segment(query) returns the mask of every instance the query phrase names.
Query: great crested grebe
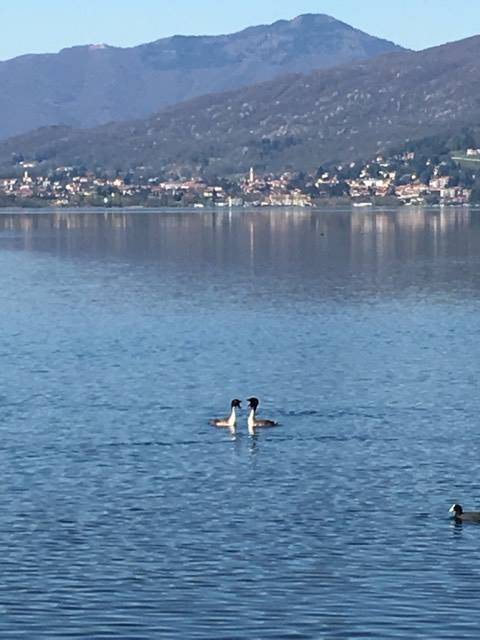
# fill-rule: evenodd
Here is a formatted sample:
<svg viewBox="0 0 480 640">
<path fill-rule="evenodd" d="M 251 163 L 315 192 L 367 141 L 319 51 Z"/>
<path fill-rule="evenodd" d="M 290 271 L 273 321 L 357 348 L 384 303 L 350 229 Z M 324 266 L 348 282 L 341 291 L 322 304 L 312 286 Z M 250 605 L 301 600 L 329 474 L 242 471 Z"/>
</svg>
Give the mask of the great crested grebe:
<svg viewBox="0 0 480 640">
<path fill-rule="evenodd" d="M 231 402 L 231 411 L 230 416 L 224 418 L 214 419 L 210 420 L 209 423 L 214 426 L 219 427 L 235 428 L 237 419 L 236 410 L 237 408 L 241 408 L 241 401 L 237 399 L 233 399 Z"/>
<path fill-rule="evenodd" d="M 251 435 L 255 433 L 255 429 L 258 428 L 273 427 L 278 426 L 279 423 L 275 421 L 266 419 L 259 419 L 256 417 L 256 413 L 259 403 L 258 398 L 252 397 L 248 398 L 249 406 L 250 410 L 247 422 L 248 430 Z"/>
</svg>

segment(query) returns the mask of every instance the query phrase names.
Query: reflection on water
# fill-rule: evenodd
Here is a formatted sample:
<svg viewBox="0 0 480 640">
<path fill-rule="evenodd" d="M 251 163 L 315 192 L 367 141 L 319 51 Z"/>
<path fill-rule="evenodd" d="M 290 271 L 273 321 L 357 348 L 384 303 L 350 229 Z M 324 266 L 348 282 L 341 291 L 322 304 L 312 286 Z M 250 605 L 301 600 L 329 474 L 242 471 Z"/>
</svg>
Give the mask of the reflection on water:
<svg viewBox="0 0 480 640">
<path fill-rule="evenodd" d="M 348 229 L 352 238 L 365 233 L 391 237 L 398 233 L 428 232 L 435 235 L 454 230 L 465 229 L 475 222 L 479 212 L 468 207 L 432 209 L 410 207 L 396 210 L 359 212 L 329 210 L 323 211 L 308 209 L 255 209 L 242 211 L 218 209 L 201 211 L 195 210 L 138 210 L 130 213 L 123 210 L 87 211 L 83 212 L 64 210 L 55 210 L 50 213 L 46 210 L 28 213 L 17 210 L 1 209 L 0 222 L 0 231 L 45 232 L 55 230 L 96 229 L 120 230 L 133 229 L 157 233 L 162 229 L 198 231 L 202 229 L 212 229 L 238 228 L 239 224 L 247 228 L 251 237 L 258 223 L 266 224 L 273 233 L 288 233 L 294 228 L 313 231 L 321 235 L 336 228 Z"/>
<path fill-rule="evenodd" d="M 288 210 L 159 212 L 3 213 L 0 217 L 1 434 L 0 465 L 2 469 L 0 635 L 6 638 L 238 638 L 477 638 L 480 619 L 476 605 L 480 564 L 477 555 L 479 526 L 452 526 L 447 513 L 452 502 L 480 508 L 478 430 L 480 212 L 468 209 L 427 211 L 414 208 L 381 212 Z M 279 420 L 282 426 L 248 437 L 245 409 L 234 434 L 208 425 L 209 417 L 227 414 L 231 397 L 259 396 L 264 414 Z"/>
<path fill-rule="evenodd" d="M 107 211 L 99 213 L 82 214 L 59 211 L 49 215 L 33 213 L 0 215 L 0 240 L 2 246 L 51 252 L 53 244 L 58 253 L 81 257 L 118 257 L 133 256 L 144 261 L 153 261 L 167 268 L 186 271 L 224 267 L 246 268 L 278 277 L 293 273 L 317 280 L 320 273 L 327 278 L 326 285 L 338 276 L 357 278 L 369 272 L 375 286 L 389 287 L 388 272 L 396 269 L 395 260 L 407 261 L 411 269 L 428 268 L 456 269 L 455 258 L 478 257 L 480 215 L 467 208 L 430 210 L 407 208 L 396 211 L 362 212 L 320 212 L 304 209 L 233 212 L 227 210 L 200 212 L 142 212 L 130 213 Z M 436 272 L 433 284 L 429 278 L 419 280 L 418 285 L 432 286 L 443 276 Z M 411 276 L 409 269 L 389 275 Z M 477 279 L 466 286 L 477 286 Z M 424 262 L 433 259 L 431 265 Z"/>
<path fill-rule="evenodd" d="M 269 258 L 279 253 L 284 259 L 302 243 L 302 250 L 321 253 L 327 251 L 331 242 L 344 241 L 342 259 L 356 265 L 358 261 L 373 260 L 380 264 L 394 257 L 414 256 L 425 253 L 432 256 L 450 253 L 474 252 L 479 248 L 471 242 L 479 239 L 470 237 L 470 231 L 478 228 L 479 216 L 467 208 L 430 210 L 409 208 L 396 211 L 369 213 L 332 212 L 328 213 L 306 210 L 257 210 L 233 213 L 229 211 L 194 212 L 128 213 L 107 211 L 100 213 L 81 214 L 59 211 L 50 215 L 33 213 L 0 215 L 0 229 L 4 243 L 9 237 L 8 233 L 19 233 L 17 246 L 28 248 L 42 248 L 42 240 L 56 238 L 63 249 L 85 249 L 84 242 L 88 240 L 87 246 L 92 252 L 101 247 L 112 253 L 122 253 L 129 250 L 155 253 L 157 257 L 167 251 L 194 252 L 194 259 L 207 251 L 218 257 L 233 244 L 240 249 L 246 250 L 248 235 L 248 251 L 252 261 L 267 253 Z M 448 238 L 455 239 L 455 246 L 449 245 Z"/>
</svg>

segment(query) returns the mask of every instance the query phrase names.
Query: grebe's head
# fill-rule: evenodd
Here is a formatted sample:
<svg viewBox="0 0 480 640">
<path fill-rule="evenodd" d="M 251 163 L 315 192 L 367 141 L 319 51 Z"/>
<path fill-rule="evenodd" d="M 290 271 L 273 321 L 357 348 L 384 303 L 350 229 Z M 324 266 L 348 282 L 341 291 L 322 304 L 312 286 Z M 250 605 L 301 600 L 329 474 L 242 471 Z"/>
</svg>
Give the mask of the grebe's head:
<svg viewBox="0 0 480 640">
<path fill-rule="evenodd" d="M 241 401 L 238 399 L 233 399 L 231 402 L 231 408 L 241 408 Z"/>
<path fill-rule="evenodd" d="M 249 403 L 249 407 L 255 411 L 256 411 L 257 408 L 259 404 L 258 398 L 252 397 L 247 399 Z"/>
</svg>

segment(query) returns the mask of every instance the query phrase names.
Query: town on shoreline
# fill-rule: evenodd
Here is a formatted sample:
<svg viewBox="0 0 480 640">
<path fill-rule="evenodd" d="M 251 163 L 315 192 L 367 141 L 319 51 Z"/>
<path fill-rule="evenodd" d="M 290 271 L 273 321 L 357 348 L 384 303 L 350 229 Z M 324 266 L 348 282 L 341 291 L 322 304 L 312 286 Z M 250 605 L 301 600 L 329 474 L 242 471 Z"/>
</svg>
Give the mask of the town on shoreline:
<svg viewBox="0 0 480 640">
<path fill-rule="evenodd" d="M 380 155 L 367 162 L 358 162 L 320 167 L 315 173 L 288 171 L 277 173 L 257 173 L 252 167 L 246 176 L 222 178 L 184 177 L 170 173 L 166 176 L 151 176 L 142 166 L 125 173 L 118 172 L 114 176 L 102 171 L 91 172 L 81 167 L 61 166 L 44 173 L 36 160 L 20 159 L 15 169 L 15 175 L 0 176 L 0 207 L 118 207 L 131 206 L 154 207 L 194 207 L 289 206 L 304 207 L 346 204 L 357 206 L 386 205 L 463 205 L 480 203 L 480 189 L 475 168 L 480 161 L 480 149 L 470 148 L 458 155 L 435 161 L 421 153 L 409 150 L 387 157 Z"/>
</svg>

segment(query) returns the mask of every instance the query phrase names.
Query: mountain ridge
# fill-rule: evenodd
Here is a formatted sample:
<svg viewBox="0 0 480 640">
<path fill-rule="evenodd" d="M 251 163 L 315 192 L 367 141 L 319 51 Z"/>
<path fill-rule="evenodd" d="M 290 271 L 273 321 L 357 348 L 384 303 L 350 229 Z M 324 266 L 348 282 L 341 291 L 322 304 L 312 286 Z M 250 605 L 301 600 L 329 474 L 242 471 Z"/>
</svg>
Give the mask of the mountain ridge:
<svg viewBox="0 0 480 640">
<path fill-rule="evenodd" d="M 203 96 L 166 109 L 146 119 L 107 125 L 92 130 L 82 131 L 63 128 L 36 131 L 32 134 L 10 140 L 0 145 L 0 164 L 11 166 L 12 153 L 34 158 L 45 164 L 80 164 L 90 168 L 103 167 L 109 170 L 127 170 L 141 165 L 154 173 L 173 171 L 183 175 L 229 175 L 244 171 L 253 166 L 260 171 L 274 171 L 290 168 L 307 171 L 327 161 L 343 162 L 366 157 L 400 143 L 468 125 L 476 125 L 480 119 L 480 70 L 477 61 L 480 50 L 480 35 L 419 52 L 395 52 L 372 59 L 308 74 L 295 74 L 226 93 Z"/>
<path fill-rule="evenodd" d="M 55 56 L 61 53 L 78 49 L 87 49 L 94 50 L 111 49 L 121 51 L 126 51 L 178 39 L 205 40 L 216 40 L 226 38 L 234 38 L 249 32 L 289 25 L 294 26 L 306 23 L 310 25 L 314 22 L 324 24 L 336 24 L 346 28 L 350 31 L 361 33 L 377 41 L 388 43 L 395 49 L 404 50 L 409 50 L 385 38 L 373 36 L 362 30 L 358 29 L 347 23 L 327 14 L 313 13 L 304 13 L 290 19 L 280 19 L 270 23 L 263 23 L 246 27 L 230 33 L 226 32 L 218 34 L 201 34 L 197 35 L 177 33 L 170 36 L 159 38 L 148 42 L 125 46 L 113 45 L 106 42 L 90 42 L 63 47 L 56 51 L 52 51 L 20 54 L 9 58 L 0 60 L 0 64 L 17 60 L 23 58 L 37 58 L 45 56 Z"/>
<path fill-rule="evenodd" d="M 242 87 L 292 72 L 307 72 L 374 56 L 388 51 L 403 50 L 398 45 L 372 36 L 324 14 L 306 14 L 290 21 L 278 21 L 272 24 L 249 27 L 236 33 L 217 36 L 174 36 L 127 48 L 104 45 L 81 45 L 65 48 L 57 53 L 23 55 L 0 63 L 0 138 L 5 138 L 43 126 L 62 124 L 77 127 L 91 127 L 109 122 L 146 117 L 162 108 L 200 95 Z"/>
</svg>

